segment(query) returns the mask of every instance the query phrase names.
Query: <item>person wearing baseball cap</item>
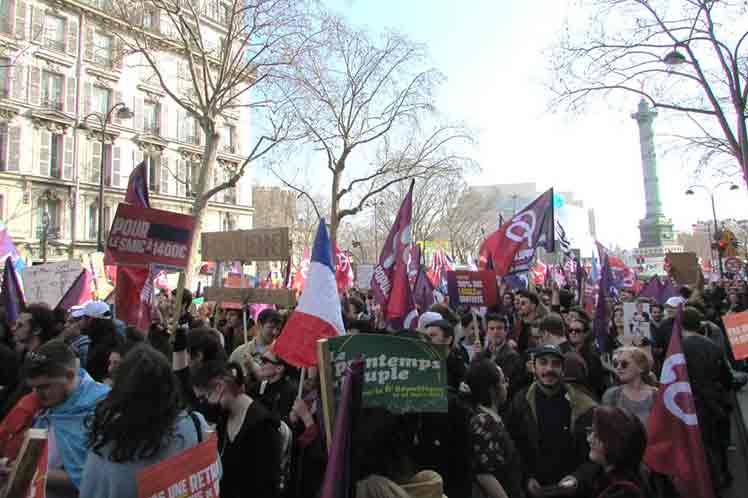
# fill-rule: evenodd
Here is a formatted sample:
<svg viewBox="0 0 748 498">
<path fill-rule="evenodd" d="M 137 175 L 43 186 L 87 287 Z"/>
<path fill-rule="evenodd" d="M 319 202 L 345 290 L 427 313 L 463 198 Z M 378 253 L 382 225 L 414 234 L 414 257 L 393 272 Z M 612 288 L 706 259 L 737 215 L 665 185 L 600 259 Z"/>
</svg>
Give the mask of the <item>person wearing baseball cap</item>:
<svg viewBox="0 0 748 498">
<path fill-rule="evenodd" d="M 509 407 L 506 417 L 507 425 L 521 454 L 521 458 L 526 470 L 524 487 L 529 496 L 575 496 L 580 494 L 584 477 L 594 471 L 594 465 L 588 461 L 589 445 L 587 441 L 586 429 L 592 424 L 593 413 L 596 403 L 591 397 L 578 388 L 564 382 L 564 354 L 556 344 L 545 344 L 531 351 L 535 380 L 529 387 L 517 393 Z"/>
<path fill-rule="evenodd" d="M 668 318 L 675 318 L 677 311 L 678 307 L 686 304 L 686 300 L 681 296 L 674 296 L 667 299 L 665 303 L 665 313 Z"/>
</svg>

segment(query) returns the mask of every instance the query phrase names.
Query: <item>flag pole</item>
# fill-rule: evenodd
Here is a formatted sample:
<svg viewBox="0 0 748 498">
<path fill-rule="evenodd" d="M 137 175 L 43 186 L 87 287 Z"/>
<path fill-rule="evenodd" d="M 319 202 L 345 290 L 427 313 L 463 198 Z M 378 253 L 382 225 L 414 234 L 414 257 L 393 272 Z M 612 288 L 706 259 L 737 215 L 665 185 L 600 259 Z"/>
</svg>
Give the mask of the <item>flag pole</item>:
<svg viewBox="0 0 748 498">
<path fill-rule="evenodd" d="M 297 398 L 295 399 L 302 399 L 303 390 L 306 374 L 307 369 L 305 368 L 301 368 L 300 371 L 299 383 L 298 387 Z"/>
</svg>

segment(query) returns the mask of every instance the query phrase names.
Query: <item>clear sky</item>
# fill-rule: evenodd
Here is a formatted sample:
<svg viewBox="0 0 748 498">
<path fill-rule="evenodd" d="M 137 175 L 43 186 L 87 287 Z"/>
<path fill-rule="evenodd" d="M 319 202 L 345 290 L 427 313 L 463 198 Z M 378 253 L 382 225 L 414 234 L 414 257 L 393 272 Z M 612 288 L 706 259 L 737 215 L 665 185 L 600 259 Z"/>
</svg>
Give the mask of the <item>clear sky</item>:
<svg viewBox="0 0 748 498">
<path fill-rule="evenodd" d="M 441 111 L 479 131 L 477 154 L 483 172 L 470 183 L 485 184 L 535 181 L 541 189 L 552 186 L 574 192 L 596 211 L 599 239 L 608 244 L 634 248 L 639 241 L 638 220 L 644 216 L 645 206 L 637 125 L 629 116 L 636 109 L 637 99 L 626 95 L 594 106 L 585 115 L 552 114 L 547 111 L 549 93 L 543 86 L 551 77 L 542 51 L 552 43 L 567 13 L 564 0 L 326 0 L 326 4 L 349 19 L 353 24 L 377 31 L 387 27 L 395 28 L 428 45 L 434 64 L 448 78 L 437 99 Z M 685 197 L 684 190 L 695 180 L 690 175 L 692 168 L 674 153 L 667 153 L 660 146 L 658 160 L 661 194 L 666 214 L 672 218 L 677 229 L 688 229 L 697 220 L 711 219 L 711 208 L 707 194 Z M 748 218 L 748 195 L 742 183 L 739 192 L 721 191 L 717 203 L 718 216 Z M 707 184 L 714 181 L 703 177 L 698 182 Z"/>
</svg>

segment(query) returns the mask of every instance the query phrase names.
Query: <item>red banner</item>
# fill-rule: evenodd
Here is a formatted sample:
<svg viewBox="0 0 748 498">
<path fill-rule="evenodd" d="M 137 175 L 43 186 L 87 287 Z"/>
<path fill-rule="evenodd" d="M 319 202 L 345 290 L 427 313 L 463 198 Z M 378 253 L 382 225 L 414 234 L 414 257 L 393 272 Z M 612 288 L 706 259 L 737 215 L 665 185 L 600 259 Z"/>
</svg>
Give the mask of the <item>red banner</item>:
<svg viewBox="0 0 748 498">
<path fill-rule="evenodd" d="M 185 268 L 189 258 L 194 220 L 193 216 L 119 203 L 107 242 L 107 248 L 115 264 L 132 265 L 142 265 L 155 264 L 179 268 Z"/>
<path fill-rule="evenodd" d="M 217 443 L 216 437 L 214 436 L 201 443 L 177 455 L 145 469 L 137 474 L 138 498 L 186 497 L 191 496 L 206 498 L 219 498 L 220 467 L 218 462 Z"/>
</svg>

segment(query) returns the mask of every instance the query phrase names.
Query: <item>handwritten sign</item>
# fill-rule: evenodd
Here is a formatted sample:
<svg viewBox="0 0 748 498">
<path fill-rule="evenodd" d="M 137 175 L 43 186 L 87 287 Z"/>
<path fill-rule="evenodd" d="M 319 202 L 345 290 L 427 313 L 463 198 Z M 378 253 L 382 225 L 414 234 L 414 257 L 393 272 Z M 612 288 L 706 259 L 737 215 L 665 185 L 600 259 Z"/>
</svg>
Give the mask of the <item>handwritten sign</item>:
<svg viewBox="0 0 748 498">
<path fill-rule="evenodd" d="M 203 260 L 214 261 L 284 261 L 290 256 L 291 248 L 288 227 L 268 228 L 222 232 L 202 233 L 201 238 L 201 256 Z"/>
<path fill-rule="evenodd" d="M 137 477 L 138 498 L 186 498 L 190 497 L 209 498 L 219 498 L 220 467 L 218 462 L 217 441 L 215 435 L 201 443 L 179 454 L 158 463 L 138 473 Z"/>
<path fill-rule="evenodd" d="M 293 307 L 296 303 L 294 291 L 287 289 L 242 288 L 211 287 L 204 288 L 204 296 L 206 301 L 235 302 L 249 304 L 273 304 L 284 307 Z"/>
<path fill-rule="evenodd" d="M 126 265 L 142 265 L 155 264 L 183 269 L 187 264 L 189 258 L 194 220 L 193 216 L 119 203 L 107 242 L 107 247 L 114 263 Z"/>
<path fill-rule="evenodd" d="M 740 360 L 748 358 L 748 312 L 742 312 L 740 313 L 728 314 L 723 317 L 723 321 L 734 356 L 736 360 Z"/>
<path fill-rule="evenodd" d="M 82 267 L 79 260 L 66 261 L 26 267 L 22 273 L 22 277 L 26 302 L 31 303 L 45 303 L 54 309 L 82 271 Z"/>
<path fill-rule="evenodd" d="M 371 281 L 373 277 L 374 273 L 374 265 L 368 264 L 360 264 L 356 266 L 356 288 L 363 290 L 367 290 L 371 288 Z"/>
<path fill-rule="evenodd" d="M 470 306 L 482 306 L 491 307 L 497 305 L 498 295 L 495 272 L 489 271 L 471 271 L 460 270 L 447 272 L 447 285 L 451 306 L 465 305 Z"/>
</svg>

